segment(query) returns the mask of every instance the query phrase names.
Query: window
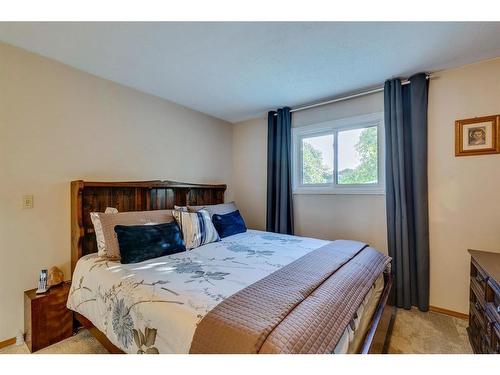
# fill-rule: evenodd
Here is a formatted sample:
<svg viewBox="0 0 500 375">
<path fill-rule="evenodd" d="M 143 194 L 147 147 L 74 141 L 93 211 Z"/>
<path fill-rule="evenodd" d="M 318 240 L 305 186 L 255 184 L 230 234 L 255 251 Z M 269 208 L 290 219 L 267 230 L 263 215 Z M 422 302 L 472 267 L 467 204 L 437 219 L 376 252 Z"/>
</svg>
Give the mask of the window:
<svg viewBox="0 0 500 375">
<path fill-rule="evenodd" d="M 333 181 L 333 173 L 334 169 L 333 164 L 333 145 L 334 139 L 333 134 L 325 134 L 323 135 L 315 135 L 302 138 L 302 155 L 301 153 L 302 161 L 301 166 L 302 174 L 301 183 L 304 185 L 316 185 L 331 184 Z"/>
<path fill-rule="evenodd" d="M 292 155 L 293 159 L 293 189 L 295 194 L 308 193 L 347 194 L 384 194 L 383 143 L 383 113 L 366 115 L 326 122 L 292 129 L 293 141 Z"/>
</svg>

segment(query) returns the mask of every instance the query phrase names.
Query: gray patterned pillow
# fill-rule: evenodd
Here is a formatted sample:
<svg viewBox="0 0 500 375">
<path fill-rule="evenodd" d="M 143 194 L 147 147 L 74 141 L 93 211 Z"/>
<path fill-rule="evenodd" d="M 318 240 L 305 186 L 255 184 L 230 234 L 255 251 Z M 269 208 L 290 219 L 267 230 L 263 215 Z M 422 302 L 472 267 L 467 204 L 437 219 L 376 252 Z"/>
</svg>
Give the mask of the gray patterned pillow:
<svg viewBox="0 0 500 375">
<path fill-rule="evenodd" d="M 202 209 L 196 212 L 185 212 L 178 210 L 172 211 L 172 214 L 181 229 L 186 248 L 186 249 L 190 250 L 208 243 L 215 242 L 220 240 L 219 236 L 214 226 L 207 210 Z"/>
<path fill-rule="evenodd" d="M 187 206 L 189 212 L 196 212 L 200 210 L 201 209 L 205 209 L 209 212 L 211 219 L 214 214 L 221 215 L 222 215 L 233 212 L 237 210 L 238 210 L 236 206 L 234 201 L 226 203 L 213 205 L 197 206 Z"/>
</svg>

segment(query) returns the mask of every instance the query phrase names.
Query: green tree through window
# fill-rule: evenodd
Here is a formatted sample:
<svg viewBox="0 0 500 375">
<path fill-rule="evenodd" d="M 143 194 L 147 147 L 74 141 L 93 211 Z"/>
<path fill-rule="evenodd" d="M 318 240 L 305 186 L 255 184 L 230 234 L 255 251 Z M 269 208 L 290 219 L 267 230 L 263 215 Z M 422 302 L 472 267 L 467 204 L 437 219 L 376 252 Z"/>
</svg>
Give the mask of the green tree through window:
<svg viewBox="0 0 500 375">
<path fill-rule="evenodd" d="M 325 165 L 323 159 L 323 155 L 321 151 L 315 148 L 309 143 L 306 141 L 302 141 L 303 175 L 303 184 L 320 184 L 331 183 L 333 180 L 333 174 L 329 167 Z"/>
<path fill-rule="evenodd" d="M 360 164 L 353 169 L 346 168 L 338 172 L 338 184 L 359 184 L 378 183 L 378 152 L 377 127 L 370 127 L 365 129 L 360 133 L 359 140 L 355 145 L 355 149 L 360 158 Z"/>
</svg>

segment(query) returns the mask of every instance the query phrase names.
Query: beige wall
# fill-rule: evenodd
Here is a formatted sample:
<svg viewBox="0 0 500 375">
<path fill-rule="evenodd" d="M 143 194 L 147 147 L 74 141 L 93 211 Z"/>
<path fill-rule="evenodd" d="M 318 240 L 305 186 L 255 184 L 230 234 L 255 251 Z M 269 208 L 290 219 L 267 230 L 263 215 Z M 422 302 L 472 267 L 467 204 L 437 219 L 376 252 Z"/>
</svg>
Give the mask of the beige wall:
<svg viewBox="0 0 500 375">
<path fill-rule="evenodd" d="M 0 341 L 15 336 L 23 326 L 23 291 L 35 287 L 40 269 L 57 265 L 69 276 L 70 254 L 70 215 L 69 182 L 75 179 L 114 180 L 169 179 L 191 182 L 208 182 L 232 184 L 232 125 L 228 123 L 82 72 L 50 60 L 4 44 L 0 45 Z M 34 209 L 22 210 L 22 198 L 23 194 L 34 194 Z M 231 188 L 225 198 L 232 198 Z"/>
<path fill-rule="evenodd" d="M 266 185 L 267 177 L 267 122 L 263 119 L 256 119 L 243 122 L 233 125 L 233 161 L 234 197 L 248 227 L 261 230 L 265 230 L 266 224 L 266 199 L 267 189 Z"/>
<path fill-rule="evenodd" d="M 451 70 L 438 72 L 430 84 L 428 121 L 429 125 L 429 190 L 431 282 L 430 291 L 430 305 L 464 313 L 468 313 L 468 276 L 470 259 L 466 248 L 474 248 L 500 252 L 500 155 L 479 156 L 456 158 L 454 154 L 454 120 L 500 113 L 500 58 Z M 295 226 L 296 234 L 330 239 L 341 238 L 351 238 L 366 241 L 383 251 L 387 249 L 386 237 L 385 196 L 361 195 L 294 195 Z M 235 197 L 249 225 L 258 228 L 265 228 L 266 140 L 267 136 L 266 119 L 262 118 L 236 124 L 234 128 L 234 139 Z M 322 121 L 375 112 L 383 110 L 383 94 L 377 94 L 293 114 L 293 126 L 301 126 Z"/>
<path fill-rule="evenodd" d="M 429 186 L 431 291 L 430 300 L 431 304 L 456 311 L 468 313 L 468 279 L 470 258 L 466 248 L 472 248 L 500 252 L 500 155 L 454 157 L 454 120 L 487 115 L 500 114 L 500 59 L 497 59 L 437 73 L 438 78 L 430 83 L 428 120 L 429 130 L 428 138 L 429 154 Z"/>
<path fill-rule="evenodd" d="M 328 239 L 348 238 L 367 242 L 383 251 L 387 251 L 385 215 L 385 200 L 383 195 L 313 195 L 302 194 L 294 196 L 294 209 L 295 231 L 297 235 L 309 236 Z M 265 229 L 266 192 L 267 128 L 267 119 L 261 118 L 235 124 L 233 135 L 234 157 L 235 198 L 248 225 L 253 228 Z M 293 126 L 298 127 L 330 120 L 383 111 L 383 93 L 373 95 L 299 112 L 293 114 Z"/>
</svg>

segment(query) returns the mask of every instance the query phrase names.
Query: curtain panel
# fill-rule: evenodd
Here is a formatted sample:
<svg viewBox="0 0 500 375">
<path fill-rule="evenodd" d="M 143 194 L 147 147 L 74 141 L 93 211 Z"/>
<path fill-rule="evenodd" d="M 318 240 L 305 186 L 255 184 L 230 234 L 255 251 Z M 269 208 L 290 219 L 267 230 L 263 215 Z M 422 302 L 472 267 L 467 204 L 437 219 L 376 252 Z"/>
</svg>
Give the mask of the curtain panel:
<svg viewBox="0 0 500 375">
<path fill-rule="evenodd" d="M 268 144 L 267 167 L 267 206 L 266 231 L 287 234 L 293 234 L 293 209 L 291 175 L 291 117 L 290 108 L 285 107 L 276 111 L 270 111 L 268 114 Z"/>
<path fill-rule="evenodd" d="M 410 84 L 402 86 L 400 78 L 386 81 L 384 91 L 386 154 L 386 202 L 389 255 L 393 258 L 392 265 L 395 278 L 394 293 L 396 305 L 408 309 L 416 305 L 421 311 L 427 311 L 429 307 L 429 230 L 428 207 L 427 156 L 427 125 L 428 83 L 425 73 L 420 73 L 409 78 Z"/>
</svg>

